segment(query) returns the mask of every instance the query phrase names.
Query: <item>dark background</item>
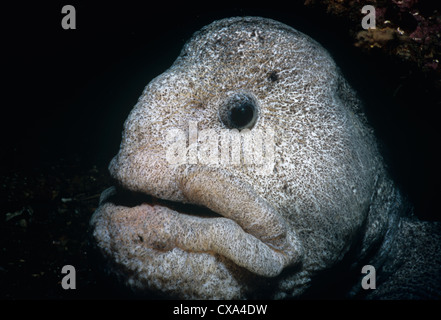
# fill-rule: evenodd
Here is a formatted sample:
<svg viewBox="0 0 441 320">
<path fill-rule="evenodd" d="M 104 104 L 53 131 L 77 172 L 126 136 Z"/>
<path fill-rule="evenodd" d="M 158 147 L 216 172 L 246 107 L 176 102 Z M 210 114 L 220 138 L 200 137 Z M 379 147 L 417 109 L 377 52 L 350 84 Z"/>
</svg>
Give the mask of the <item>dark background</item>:
<svg viewBox="0 0 441 320">
<path fill-rule="evenodd" d="M 354 46 L 354 40 L 348 33 L 348 22 L 304 5 L 302 1 L 290 1 L 283 5 L 266 2 L 249 6 L 229 6 L 216 2 L 205 2 L 194 5 L 188 3 L 122 2 L 91 2 L 67 1 L 2 6 L 2 72 L 3 80 L 1 169 L 2 178 L 0 215 L 28 208 L 26 212 L 8 222 L 0 221 L 2 228 L 3 263 L 0 257 L 0 277 L 3 291 L 0 297 L 13 298 L 64 298 L 67 294 L 48 283 L 61 279 L 59 268 L 73 259 L 87 271 L 89 267 L 82 257 L 88 220 L 97 204 L 97 193 L 109 186 L 106 165 L 118 151 L 123 123 L 147 83 L 171 65 L 185 42 L 194 32 L 214 20 L 234 16 L 254 15 L 272 18 L 287 24 L 309 35 L 330 51 L 348 79 L 366 102 L 367 114 L 377 133 L 392 175 L 414 206 L 418 217 L 427 220 L 441 220 L 438 202 L 440 192 L 439 129 L 439 93 L 431 89 L 434 78 L 420 72 L 412 66 L 377 52 L 364 52 Z M 61 9 L 66 3 L 76 7 L 76 30 L 64 30 L 61 26 Z M 90 286 L 84 297 L 94 297 L 102 292 L 91 288 L 97 284 L 91 273 L 83 278 Z M 36 243 L 39 249 L 25 250 Z M 38 255 L 53 249 L 55 253 Z M 49 267 L 52 259 L 56 265 Z M 22 272 L 30 275 L 21 277 Z"/>
</svg>

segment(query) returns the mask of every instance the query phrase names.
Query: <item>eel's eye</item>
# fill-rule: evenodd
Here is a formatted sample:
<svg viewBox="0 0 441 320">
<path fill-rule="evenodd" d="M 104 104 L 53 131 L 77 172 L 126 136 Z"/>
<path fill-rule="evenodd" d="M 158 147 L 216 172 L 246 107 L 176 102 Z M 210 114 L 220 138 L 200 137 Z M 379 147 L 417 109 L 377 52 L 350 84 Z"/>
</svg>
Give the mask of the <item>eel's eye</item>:
<svg viewBox="0 0 441 320">
<path fill-rule="evenodd" d="M 236 105 L 230 110 L 229 119 L 232 125 L 237 128 L 241 128 L 246 126 L 251 123 L 255 116 L 255 107 L 251 104 L 247 102 L 244 102 L 246 103 Z"/>
<path fill-rule="evenodd" d="M 226 99 L 226 100 L 221 106 L 219 110 L 220 118 L 224 125 L 230 129 L 250 129 L 255 123 L 257 119 L 258 115 L 258 108 L 257 103 L 254 98 L 250 95 L 245 93 L 237 93 Z"/>
</svg>

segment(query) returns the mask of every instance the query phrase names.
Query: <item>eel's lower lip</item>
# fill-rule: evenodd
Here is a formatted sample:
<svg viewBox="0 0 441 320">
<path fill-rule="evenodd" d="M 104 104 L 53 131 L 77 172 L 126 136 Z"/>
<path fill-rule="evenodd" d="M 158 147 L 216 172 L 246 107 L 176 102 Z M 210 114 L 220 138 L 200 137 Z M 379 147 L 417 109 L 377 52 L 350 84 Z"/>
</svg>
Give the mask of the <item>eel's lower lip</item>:
<svg viewBox="0 0 441 320">
<path fill-rule="evenodd" d="M 118 201 L 111 201 L 115 193 L 115 189 L 107 195 L 103 194 L 100 207 L 95 215 L 105 215 L 110 218 L 114 227 L 123 229 L 142 240 L 142 245 L 157 251 L 168 251 L 174 248 L 179 248 L 188 252 L 217 253 L 229 259 L 238 265 L 258 275 L 269 277 L 277 276 L 285 267 L 298 261 L 299 253 L 298 242 L 294 232 L 287 231 L 285 238 L 287 244 L 282 248 L 277 248 L 261 240 L 250 232 L 246 232 L 239 224 L 232 220 L 216 214 L 208 210 L 198 210 L 195 206 L 159 200 L 152 197 L 137 200 L 128 206 L 118 204 Z"/>
</svg>

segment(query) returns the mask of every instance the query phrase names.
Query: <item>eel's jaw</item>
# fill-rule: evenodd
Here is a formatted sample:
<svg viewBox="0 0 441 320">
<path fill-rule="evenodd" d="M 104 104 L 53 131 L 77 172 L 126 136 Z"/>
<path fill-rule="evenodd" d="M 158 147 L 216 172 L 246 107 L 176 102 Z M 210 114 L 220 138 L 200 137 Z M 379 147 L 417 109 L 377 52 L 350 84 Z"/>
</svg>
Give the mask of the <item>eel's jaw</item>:
<svg viewBox="0 0 441 320">
<path fill-rule="evenodd" d="M 276 249 L 271 245 L 263 242 L 253 235 L 244 231 L 235 221 L 227 218 L 202 217 L 183 214 L 162 205 L 144 203 L 134 207 L 119 206 L 109 202 L 105 199 L 92 218 L 91 223 L 95 228 L 94 236 L 99 242 L 105 239 L 112 242 L 112 238 L 121 237 L 118 229 L 123 230 L 126 237 L 133 239 L 143 239 L 136 245 L 146 248 L 145 252 L 152 251 L 163 252 L 172 250 L 176 248 L 189 252 L 218 254 L 223 256 L 240 266 L 257 275 L 269 277 L 277 276 L 287 266 L 296 263 L 300 257 L 299 248 L 295 246 L 298 242 L 294 233 L 286 232 L 286 245 L 282 248 Z M 108 248 L 116 246 L 107 243 Z M 103 232 L 108 236 L 103 237 Z M 104 231 L 102 226 L 108 229 Z"/>
<path fill-rule="evenodd" d="M 241 279 L 250 276 L 277 277 L 284 268 L 298 264 L 302 258 L 302 246 L 295 232 L 271 204 L 257 194 L 249 184 L 225 170 L 198 166 L 172 169 L 157 155 L 151 153 L 152 147 L 149 153 L 140 152 L 129 156 L 122 152 L 113 159 L 109 168 L 112 175 L 123 189 L 165 200 L 154 203 L 146 202 L 128 206 L 112 200 L 111 194 L 116 190 L 104 192 L 99 207 L 91 219 L 95 239 L 100 249 L 113 265 L 113 270 L 133 288 L 133 283 L 144 283 L 137 288 L 165 292 L 182 293 L 182 297 L 213 298 L 213 292 L 221 292 L 217 298 L 237 298 L 242 296 L 230 293 L 248 289 Z M 203 217 L 192 213 L 185 204 L 191 204 L 209 209 L 216 214 L 210 217 Z M 218 290 L 208 289 L 208 284 L 201 280 L 210 277 L 209 283 Z M 180 204 L 175 207 L 166 201 Z M 198 293 L 188 295 L 189 291 Z"/>
<path fill-rule="evenodd" d="M 112 161 L 109 167 L 111 174 L 123 188 L 147 194 L 157 198 L 182 203 L 188 203 L 207 208 L 224 218 L 198 218 L 171 210 L 167 207 L 151 209 L 146 207 L 141 211 L 147 214 L 145 222 L 146 236 L 155 234 L 160 236 L 168 241 L 185 250 L 193 252 L 215 252 L 230 259 L 237 264 L 258 275 L 270 277 L 276 276 L 286 267 L 298 263 L 303 255 L 301 243 L 295 232 L 276 209 L 254 190 L 252 186 L 237 175 L 223 169 L 197 165 L 182 166 L 172 169 L 165 160 L 160 162 L 161 156 L 152 152 L 151 148 L 149 152 L 140 151 L 130 155 L 122 151 Z M 136 214 L 141 214 L 137 208 Z M 163 222 L 155 223 L 159 219 Z"/>
</svg>

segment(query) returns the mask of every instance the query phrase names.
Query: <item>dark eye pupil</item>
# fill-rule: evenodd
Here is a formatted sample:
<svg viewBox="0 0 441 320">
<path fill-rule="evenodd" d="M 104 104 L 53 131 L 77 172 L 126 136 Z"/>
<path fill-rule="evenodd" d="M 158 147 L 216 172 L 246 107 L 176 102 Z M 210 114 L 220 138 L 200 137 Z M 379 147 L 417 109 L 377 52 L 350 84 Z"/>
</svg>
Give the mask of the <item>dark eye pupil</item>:
<svg viewBox="0 0 441 320">
<path fill-rule="evenodd" d="M 230 120 L 233 125 L 238 128 L 246 126 L 253 119 L 255 110 L 253 105 L 249 103 L 244 103 L 235 107 L 230 110 Z"/>
<path fill-rule="evenodd" d="M 236 129 L 240 130 L 245 129 L 251 129 L 257 121 L 259 112 L 259 105 L 257 101 L 252 94 L 244 92 L 236 92 L 226 98 L 219 106 L 219 115 L 220 119 L 225 126 L 230 129 Z"/>
</svg>

